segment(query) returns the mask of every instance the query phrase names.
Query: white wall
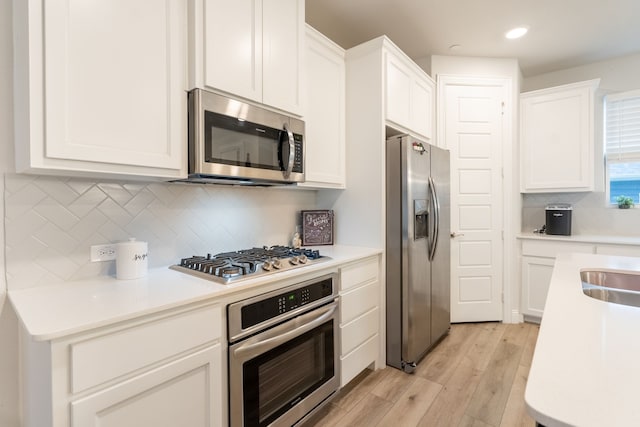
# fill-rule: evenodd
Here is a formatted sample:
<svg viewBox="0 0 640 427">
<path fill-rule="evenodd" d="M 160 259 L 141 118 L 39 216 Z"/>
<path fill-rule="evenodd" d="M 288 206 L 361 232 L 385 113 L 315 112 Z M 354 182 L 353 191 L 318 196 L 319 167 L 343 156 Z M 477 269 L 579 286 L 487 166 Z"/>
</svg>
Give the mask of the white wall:
<svg viewBox="0 0 640 427">
<path fill-rule="evenodd" d="M 636 89 L 640 89 L 640 54 L 634 54 L 572 68 L 530 77 L 524 79 L 522 85 L 523 92 L 597 78 L 601 79 L 595 102 L 596 111 L 595 126 L 596 160 L 596 192 L 584 193 L 561 193 L 526 195 L 523 196 L 522 231 L 530 231 L 541 226 L 545 222 L 544 209 L 547 203 L 565 202 L 573 204 L 572 233 L 580 234 L 640 235 L 640 230 L 637 225 L 640 220 L 640 209 L 620 210 L 609 207 L 605 198 L 602 150 L 603 122 L 603 98 L 606 94 Z"/>
<path fill-rule="evenodd" d="M 511 105 L 505 108 L 510 108 L 512 121 L 511 125 L 512 133 L 508 139 L 510 143 L 504 149 L 504 189 L 505 193 L 504 204 L 504 229 L 505 235 L 504 272 L 503 278 L 505 299 L 506 300 L 504 322 L 516 322 L 520 320 L 519 310 L 520 304 L 519 274 L 517 254 L 517 244 L 515 236 L 521 229 L 521 197 L 518 186 L 519 166 L 518 133 L 518 115 L 521 74 L 517 60 L 513 59 L 505 59 L 433 55 L 431 59 L 430 67 L 432 75 L 437 81 L 440 75 L 450 75 L 487 78 L 506 78 L 511 80 Z"/>
<path fill-rule="evenodd" d="M 18 353 L 17 320 L 9 303 L 5 299 L 6 286 L 4 236 L 5 227 L 4 222 L 4 216 L 0 214 L 0 385 L 0 426 L 7 427 L 19 426 L 18 397 Z M 4 173 L 13 171 L 13 122 L 12 103 L 13 95 L 12 86 L 13 82 L 12 41 L 12 5 L 11 0 L 0 0 L 0 191 L 0 212 L 4 212 Z"/>
</svg>

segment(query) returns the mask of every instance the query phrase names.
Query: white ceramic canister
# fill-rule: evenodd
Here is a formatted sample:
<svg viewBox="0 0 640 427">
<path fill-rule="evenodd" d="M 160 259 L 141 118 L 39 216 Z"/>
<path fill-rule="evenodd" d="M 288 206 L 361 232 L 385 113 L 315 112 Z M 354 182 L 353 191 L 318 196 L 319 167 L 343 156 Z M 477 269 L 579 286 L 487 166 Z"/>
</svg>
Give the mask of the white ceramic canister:
<svg viewBox="0 0 640 427">
<path fill-rule="evenodd" d="M 134 238 L 130 238 L 128 242 L 121 242 L 116 244 L 116 275 L 117 279 L 121 280 L 138 279 L 146 276 L 148 268 L 148 246 L 147 242 L 138 241 Z"/>
</svg>

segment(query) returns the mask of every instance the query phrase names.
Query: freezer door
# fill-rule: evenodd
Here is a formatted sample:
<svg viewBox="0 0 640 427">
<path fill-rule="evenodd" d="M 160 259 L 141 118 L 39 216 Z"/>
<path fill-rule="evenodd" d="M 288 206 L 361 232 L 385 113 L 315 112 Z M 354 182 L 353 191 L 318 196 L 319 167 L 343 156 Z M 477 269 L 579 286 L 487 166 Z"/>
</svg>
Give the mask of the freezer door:
<svg viewBox="0 0 640 427">
<path fill-rule="evenodd" d="M 402 283 L 403 291 L 402 357 L 405 362 L 417 362 L 431 346 L 431 264 L 429 260 L 429 232 L 428 222 L 432 215 L 429 197 L 430 155 L 427 144 L 421 143 L 409 137 L 404 137 L 402 141 L 403 165 L 402 183 L 403 263 Z"/>
</svg>

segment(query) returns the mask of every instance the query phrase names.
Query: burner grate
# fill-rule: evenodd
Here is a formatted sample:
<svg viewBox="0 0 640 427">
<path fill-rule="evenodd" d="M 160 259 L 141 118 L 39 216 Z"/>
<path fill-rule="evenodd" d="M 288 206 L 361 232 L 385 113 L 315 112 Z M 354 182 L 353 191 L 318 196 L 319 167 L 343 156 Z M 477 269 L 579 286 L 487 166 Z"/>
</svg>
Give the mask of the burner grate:
<svg viewBox="0 0 640 427">
<path fill-rule="evenodd" d="M 301 248 L 293 248 L 286 246 L 267 247 L 246 249 L 232 252 L 226 252 L 213 255 L 200 256 L 196 255 L 181 260 L 178 266 L 219 278 L 226 282 L 232 279 L 257 273 L 267 273 L 294 266 L 304 266 L 308 260 L 317 260 L 324 257 L 316 250 Z"/>
</svg>

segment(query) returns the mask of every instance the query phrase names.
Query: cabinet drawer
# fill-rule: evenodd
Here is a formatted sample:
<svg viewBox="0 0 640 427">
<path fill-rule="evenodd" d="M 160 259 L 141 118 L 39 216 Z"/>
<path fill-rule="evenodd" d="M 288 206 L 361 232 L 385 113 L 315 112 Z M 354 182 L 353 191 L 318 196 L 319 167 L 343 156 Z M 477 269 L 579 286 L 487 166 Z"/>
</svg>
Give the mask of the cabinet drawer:
<svg viewBox="0 0 640 427">
<path fill-rule="evenodd" d="M 377 281 L 379 272 L 379 269 L 378 256 L 372 257 L 360 262 L 349 265 L 341 269 L 341 290 L 344 291 L 372 281 Z"/>
<path fill-rule="evenodd" d="M 378 333 L 379 329 L 379 325 L 378 316 L 379 310 L 377 307 L 372 310 L 355 319 L 347 324 L 341 327 L 341 354 L 343 355 L 349 353 L 356 347 L 374 335 Z"/>
<path fill-rule="evenodd" d="M 379 298 L 380 297 L 379 292 L 378 281 L 370 284 L 353 290 L 341 295 L 341 325 L 344 325 L 364 313 L 378 306 Z"/>
<path fill-rule="evenodd" d="M 208 306 L 92 338 L 71 344 L 71 380 L 72 392 L 75 393 L 137 370 L 206 343 L 219 339 L 221 335 L 221 310 L 219 306 Z"/>
<path fill-rule="evenodd" d="M 347 355 L 341 358 L 341 387 L 345 386 L 350 381 L 372 363 L 376 362 L 377 356 L 379 335 L 375 335 L 353 351 Z"/>
<path fill-rule="evenodd" d="M 560 253 L 567 253 L 571 252 L 584 253 L 595 253 L 595 245 L 587 243 L 565 242 L 551 241 L 547 242 L 535 240 L 523 240 L 522 245 L 522 255 L 527 255 L 551 258 L 555 258 Z"/>
</svg>

